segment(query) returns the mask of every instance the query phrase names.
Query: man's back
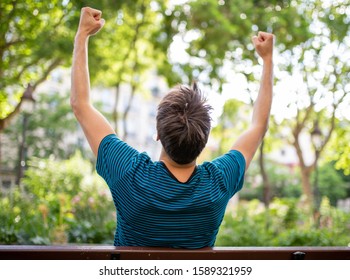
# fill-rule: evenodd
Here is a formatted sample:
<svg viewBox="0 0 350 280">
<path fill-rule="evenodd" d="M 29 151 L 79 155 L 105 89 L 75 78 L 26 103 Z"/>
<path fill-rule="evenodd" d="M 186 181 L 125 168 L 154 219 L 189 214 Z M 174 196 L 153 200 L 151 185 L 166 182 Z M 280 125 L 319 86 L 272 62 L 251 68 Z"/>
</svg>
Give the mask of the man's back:
<svg viewBox="0 0 350 280">
<path fill-rule="evenodd" d="M 102 140 L 98 154 L 97 170 L 109 185 L 117 210 L 118 220 L 114 246 L 148 246 L 186 248 L 199 248 L 213 245 L 229 199 L 242 188 L 245 164 L 243 156 L 237 151 L 231 151 L 227 154 L 211 162 L 207 162 L 197 166 L 191 177 L 184 183 L 179 182 L 171 173 L 163 162 L 159 161 L 153 162 L 147 154 L 138 152 L 120 140 L 114 135 L 109 135 Z"/>
</svg>

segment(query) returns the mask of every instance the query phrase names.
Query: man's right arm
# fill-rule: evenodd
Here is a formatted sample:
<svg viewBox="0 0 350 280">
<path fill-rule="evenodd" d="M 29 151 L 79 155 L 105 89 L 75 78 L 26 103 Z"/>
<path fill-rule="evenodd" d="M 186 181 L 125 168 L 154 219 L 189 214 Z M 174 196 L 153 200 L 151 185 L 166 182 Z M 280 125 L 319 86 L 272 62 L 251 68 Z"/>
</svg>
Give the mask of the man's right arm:
<svg viewBox="0 0 350 280">
<path fill-rule="evenodd" d="M 246 169 L 248 168 L 255 153 L 261 143 L 268 128 L 269 119 L 272 101 L 273 85 L 273 50 L 274 36 L 271 34 L 263 32 L 259 32 L 258 36 L 253 36 L 253 42 L 257 52 L 263 60 L 263 71 L 261 80 L 259 93 L 254 105 L 252 123 L 249 129 L 239 137 L 232 147 L 231 149 L 240 151 L 244 156 L 246 163 Z"/>
</svg>

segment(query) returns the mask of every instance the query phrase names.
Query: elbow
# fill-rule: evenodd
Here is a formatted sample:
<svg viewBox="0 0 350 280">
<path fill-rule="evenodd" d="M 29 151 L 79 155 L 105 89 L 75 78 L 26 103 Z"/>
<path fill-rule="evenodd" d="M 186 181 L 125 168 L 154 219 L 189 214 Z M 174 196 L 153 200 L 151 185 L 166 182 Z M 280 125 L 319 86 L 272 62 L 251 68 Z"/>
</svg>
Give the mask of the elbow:
<svg viewBox="0 0 350 280">
<path fill-rule="evenodd" d="M 73 96 L 71 96 L 70 99 L 70 105 L 73 112 L 76 118 L 79 120 L 79 118 L 83 113 L 88 105 L 83 102 L 82 102 Z"/>
<path fill-rule="evenodd" d="M 260 132 L 258 133 L 262 135 L 263 138 L 267 132 L 269 128 L 269 121 L 265 121 L 267 122 L 259 122 L 253 123 L 253 127 L 254 127 Z"/>
<path fill-rule="evenodd" d="M 261 124 L 257 124 L 254 126 L 257 132 L 257 133 L 260 137 L 260 141 L 262 141 L 264 138 L 269 128 L 269 124 L 267 123 L 263 123 Z"/>
<path fill-rule="evenodd" d="M 78 108 L 79 108 L 77 100 L 73 97 L 71 95 L 70 100 L 70 105 L 72 110 L 75 115 L 77 115 L 77 114 L 79 110 Z"/>
</svg>

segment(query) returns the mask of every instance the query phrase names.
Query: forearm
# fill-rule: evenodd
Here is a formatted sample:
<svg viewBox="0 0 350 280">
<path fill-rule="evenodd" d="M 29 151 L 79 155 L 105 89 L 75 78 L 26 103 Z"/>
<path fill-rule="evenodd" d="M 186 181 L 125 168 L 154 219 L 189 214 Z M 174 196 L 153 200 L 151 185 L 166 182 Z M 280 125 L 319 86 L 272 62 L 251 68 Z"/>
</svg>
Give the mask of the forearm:
<svg viewBox="0 0 350 280">
<path fill-rule="evenodd" d="M 70 100 L 72 108 L 76 110 L 90 104 L 90 83 L 88 67 L 88 57 L 87 59 L 88 51 L 88 36 L 84 35 L 81 35 L 78 33 L 75 38 L 74 46 L 72 67 L 71 82 L 71 96 Z"/>
<path fill-rule="evenodd" d="M 258 127 L 262 129 L 263 133 L 265 133 L 268 127 L 269 119 L 271 108 L 273 92 L 273 63 L 272 59 L 267 59 L 263 65 L 263 71 L 261 80 L 259 93 L 254 105 L 252 121 L 252 125 Z"/>
</svg>

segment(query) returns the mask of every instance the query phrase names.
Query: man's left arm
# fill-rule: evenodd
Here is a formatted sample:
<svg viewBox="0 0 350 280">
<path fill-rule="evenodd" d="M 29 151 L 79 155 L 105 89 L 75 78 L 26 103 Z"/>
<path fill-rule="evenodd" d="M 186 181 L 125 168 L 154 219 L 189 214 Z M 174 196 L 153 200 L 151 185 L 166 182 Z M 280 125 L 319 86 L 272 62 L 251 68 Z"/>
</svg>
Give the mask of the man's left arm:
<svg viewBox="0 0 350 280">
<path fill-rule="evenodd" d="M 247 170 L 253 157 L 260 144 L 263 139 L 268 128 L 269 119 L 272 102 L 273 92 L 273 55 L 274 35 L 264 32 L 259 32 L 258 36 L 253 36 L 253 42 L 257 52 L 263 60 L 263 69 L 260 86 L 259 93 L 254 105 L 252 123 L 249 129 L 240 136 L 233 145 L 231 149 L 240 151 L 244 156 L 246 163 L 246 168 Z"/>
<path fill-rule="evenodd" d="M 88 41 L 90 36 L 95 34 L 104 26 L 104 21 L 101 17 L 101 11 L 86 7 L 81 10 L 81 14 L 79 26 L 75 39 L 74 46 L 73 60 L 71 78 L 71 96 L 70 100 L 73 111 L 82 128 L 92 150 L 95 155 L 97 156 L 99 145 L 104 137 L 107 135 L 115 133 L 112 127 L 102 114 L 95 109 L 91 103 L 90 98 L 90 82 L 88 66 Z"/>
</svg>

